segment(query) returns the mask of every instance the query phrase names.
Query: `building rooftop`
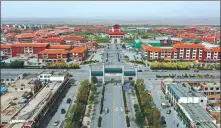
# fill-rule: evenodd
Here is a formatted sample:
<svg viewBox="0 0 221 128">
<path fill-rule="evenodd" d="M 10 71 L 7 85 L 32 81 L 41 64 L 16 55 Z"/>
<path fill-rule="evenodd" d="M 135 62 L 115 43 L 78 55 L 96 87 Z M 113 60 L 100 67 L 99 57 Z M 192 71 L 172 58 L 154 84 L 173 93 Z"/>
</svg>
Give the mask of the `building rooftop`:
<svg viewBox="0 0 221 128">
<path fill-rule="evenodd" d="M 208 127 L 206 127 L 204 127 L 209 125 L 211 126 L 211 124 L 214 120 L 215 122 L 215 119 L 205 110 L 197 103 L 187 103 L 189 104 L 184 103 L 180 103 L 178 104 L 180 107 L 190 120 L 195 122 L 197 121 L 201 122 L 201 124 L 199 128 L 208 128 Z M 207 122 L 211 121 L 211 123 L 210 123 Z M 210 127 L 209 128 L 212 128 L 213 128 L 213 127 Z M 215 128 L 217 127 L 214 127 L 214 128 Z"/>
<path fill-rule="evenodd" d="M 12 119 L 17 120 L 17 119 L 21 120 L 34 119 L 38 114 L 43 108 L 47 103 L 47 99 L 51 97 L 57 90 L 60 87 L 61 83 L 62 82 L 51 82 L 41 90 L 27 105 Z M 21 124 L 17 124 L 12 127 L 14 128 L 18 128 L 18 126 L 16 126 Z"/>
<path fill-rule="evenodd" d="M 12 47 L 45 47 L 49 44 L 45 43 L 16 43 L 12 44 Z"/>
<path fill-rule="evenodd" d="M 14 78 L 22 74 L 20 73 L 11 73 L 1 72 L 1 79 L 5 79 L 10 78 L 8 79 L 13 78 Z"/>
<path fill-rule="evenodd" d="M 196 92 L 192 91 L 190 87 L 188 87 L 181 83 L 181 84 L 179 83 L 177 84 L 169 84 L 168 86 L 169 90 L 171 90 L 174 94 L 177 99 L 179 99 L 181 97 L 206 97 L 203 93 L 199 92 Z"/>
<path fill-rule="evenodd" d="M 38 54 L 68 54 L 68 50 L 60 49 L 46 49 L 44 50 L 39 52 Z"/>
<path fill-rule="evenodd" d="M 201 82 L 200 84 L 204 86 L 205 87 L 220 87 L 220 82 L 216 81 L 214 82 Z"/>
<path fill-rule="evenodd" d="M 82 46 L 78 46 L 80 47 L 77 47 L 71 50 L 70 53 L 82 53 L 86 51 L 87 49 L 87 47 Z"/>
<path fill-rule="evenodd" d="M 34 79 L 36 80 L 36 78 L 29 78 L 31 79 L 22 79 L 17 81 L 10 86 L 8 88 L 8 92 L 5 94 L 1 96 L 1 116 L 2 122 L 6 122 L 10 121 L 13 116 L 24 106 L 26 105 L 17 103 L 23 99 L 22 95 L 26 92 L 24 91 L 29 91 L 33 90 L 31 89 L 34 85 Z M 10 105 L 10 102 L 14 102 L 15 103 L 14 105 Z M 23 88 L 22 90 L 19 88 Z M 25 86 L 25 87 L 23 86 L 24 84 Z M 17 87 L 17 91 L 16 89 Z"/>
<path fill-rule="evenodd" d="M 203 123 L 199 123 L 201 124 L 196 127 L 198 128 L 217 128 L 217 127 L 214 123 L 210 122 L 201 122 Z"/>
<path fill-rule="evenodd" d="M 207 48 L 219 47 L 219 45 L 209 43 L 205 42 L 203 42 L 202 45 L 203 45 Z"/>
</svg>

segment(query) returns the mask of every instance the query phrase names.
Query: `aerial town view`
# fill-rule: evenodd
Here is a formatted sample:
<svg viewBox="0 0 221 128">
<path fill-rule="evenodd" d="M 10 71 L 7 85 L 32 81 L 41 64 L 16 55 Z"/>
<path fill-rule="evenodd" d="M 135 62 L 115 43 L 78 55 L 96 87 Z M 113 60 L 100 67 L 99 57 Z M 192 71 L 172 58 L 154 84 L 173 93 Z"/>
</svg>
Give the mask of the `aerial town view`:
<svg viewBox="0 0 221 128">
<path fill-rule="evenodd" d="M 7 128 L 219 128 L 221 123 L 220 114 L 221 93 L 220 80 L 220 1 L 208 1 L 165 2 L 123 1 L 62 1 L 50 2 L 37 1 L 33 2 L 15 1 L 3 1 L 1 5 L 1 39 L 0 43 L 1 61 L 1 107 L 0 128 Z"/>
</svg>

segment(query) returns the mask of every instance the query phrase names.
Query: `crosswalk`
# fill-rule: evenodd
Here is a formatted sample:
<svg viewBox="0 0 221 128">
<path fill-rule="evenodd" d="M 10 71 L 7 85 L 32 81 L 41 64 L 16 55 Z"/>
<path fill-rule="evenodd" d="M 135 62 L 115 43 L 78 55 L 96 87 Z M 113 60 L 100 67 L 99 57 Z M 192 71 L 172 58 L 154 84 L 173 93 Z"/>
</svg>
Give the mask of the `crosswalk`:
<svg viewBox="0 0 221 128">
<path fill-rule="evenodd" d="M 124 111 L 123 107 L 115 107 L 115 111 L 119 111 L 118 110 L 122 112 Z"/>
<path fill-rule="evenodd" d="M 123 87 L 120 85 L 116 85 L 113 87 Z"/>
</svg>

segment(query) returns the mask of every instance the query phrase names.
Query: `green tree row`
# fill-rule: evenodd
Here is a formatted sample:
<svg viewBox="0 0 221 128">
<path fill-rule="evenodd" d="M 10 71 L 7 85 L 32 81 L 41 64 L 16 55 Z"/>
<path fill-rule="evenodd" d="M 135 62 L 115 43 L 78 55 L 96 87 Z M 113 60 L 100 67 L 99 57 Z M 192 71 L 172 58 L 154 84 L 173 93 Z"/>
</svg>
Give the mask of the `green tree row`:
<svg viewBox="0 0 221 128">
<path fill-rule="evenodd" d="M 84 116 L 85 111 L 87 103 L 90 90 L 91 85 L 90 84 L 88 80 L 83 80 L 85 81 L 81 82 L 81 85 L 78 90 L 77 97 L 76 95 L 75 108 L 74 115 L 72 121 L 72 127 L 70 128 L 77 128 L 81 127 L 83 118 Z"/>
<path fill-rule="evenodd" d="M 160 112 L 157 108 L 153 107 L 153 102 L 152 97 L 150 97 L 148 96 L 148 92 L 149 91 L 145 90 L 144 80 L 142 79 L 138 79 L 136 83 L 135 88 L 139 104 L 140 108 L 140 112 L 138 111 L 137 110 L 136 117 L 139 119 L 136 119 L 136 121 L 140 127 L 143 127 L 144 125 L 155 128 L 157 127 L 159 128 L 161 124 L 160 123 Z M 135 110 L 136 112 L 136 107 Z"/>
<path fill-rule="evenodd" d="M 24 61 L 14 61 L 10 63 L 0 62 L 1 69 L 2 68 L 23 68 L 24 66 Z"/>
<path fill-rule="evenodd" d="M 57 63 L 48 64 L 48 68 L 60 68 L 58 69 L 62 68 L 66 68 L 75 69 L 79 69 L 80 67 L 80 65 L 76 63 L 68 64 L 67 64 L 64 62 L 55 62 Z"/>
</svg>

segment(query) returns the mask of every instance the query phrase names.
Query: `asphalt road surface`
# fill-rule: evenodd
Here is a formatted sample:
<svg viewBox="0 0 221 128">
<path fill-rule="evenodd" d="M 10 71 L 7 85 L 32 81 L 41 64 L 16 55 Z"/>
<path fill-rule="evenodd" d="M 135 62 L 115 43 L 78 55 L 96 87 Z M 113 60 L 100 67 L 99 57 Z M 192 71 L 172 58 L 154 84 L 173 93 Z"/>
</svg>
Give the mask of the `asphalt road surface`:
<svg viewBox="0 0 221 128">
<path fill-rule="evenodd" d="M 118 44 L 108 44 L 105 46 L 104 53 L 104 59 L 105 59 L 104 61 L 106 65 L 111 64 L 122 64 L 122 55 L 121 46 Z"/>
<path fill-rule="evenodd" d="M 65 114 L 61 114 L 61 109 L 65 109 L 66 111 L 67 112 L 69 108 L 70 104 L 66 103 L 67 99 L 70 98 L 72 99 L 72 103 L 73 102 L 75 101 L 79 86 L 80 85 L 76 86 L 71 86 L 62 101 L 57 111 L 54 115 L 49 122 L 47 126 L 47 128 L 59 128 L 63 126 L 60 126 L 65 124 L 62 124 L 62 121 L 66 120 L 65 119 L 66 112 Z M 56 120 L 60 121 L 59 125 L 57 126 L 55 126 L 53 125 Z M 74 84 L 73 82 L 72 84 Z"/>
<path fill-rule="evenodd" d="M 104 109 L 105 107 L 109 108 L 109 113 L 107 114 L 103 114 L 102 125 L 105 128 L 126 128 L 126 122 L 124 109 L 124 105 L 122 91 L 121 86 L 120 84 L 116 85 L 113 84 L 115 83 L 110 83 L 106 85 L 105 84 L 106 88 L 104 99 Z"/>
</svg>

